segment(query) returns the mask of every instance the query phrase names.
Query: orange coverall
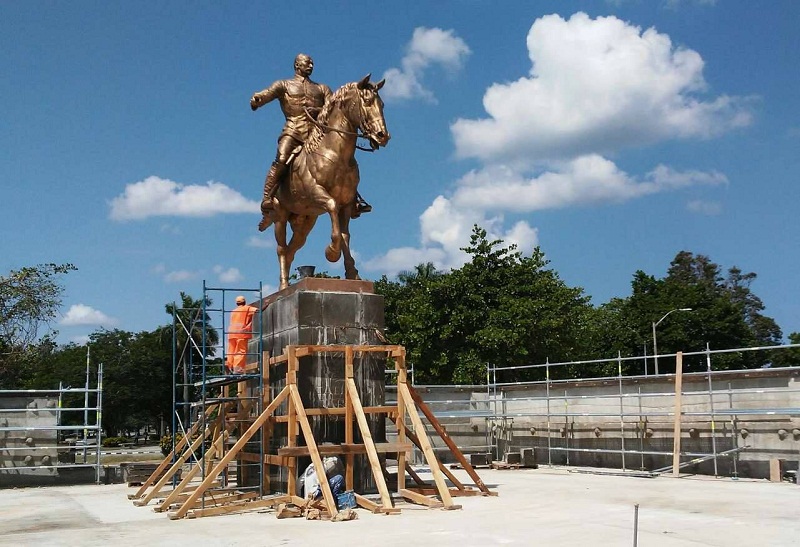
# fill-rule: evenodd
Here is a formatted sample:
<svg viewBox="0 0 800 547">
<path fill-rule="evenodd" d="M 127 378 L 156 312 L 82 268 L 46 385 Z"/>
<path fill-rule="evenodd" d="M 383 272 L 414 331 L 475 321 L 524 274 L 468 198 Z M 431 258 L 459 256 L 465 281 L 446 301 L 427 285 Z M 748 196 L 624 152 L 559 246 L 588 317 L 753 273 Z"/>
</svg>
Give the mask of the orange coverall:
<svg viewBox="0 0 800 547">
<path fill-rule="evenodd" d="M 244 374 L 247 356 L 248 341 L 252 338 L 253 332 L 253 318 L 257 308 L 246 305 L 238 305 L 231 313 L 228 337 L 228 342 L 226 362 L 226 367 L 228 371 L 236 374 Z"/>
</svg>

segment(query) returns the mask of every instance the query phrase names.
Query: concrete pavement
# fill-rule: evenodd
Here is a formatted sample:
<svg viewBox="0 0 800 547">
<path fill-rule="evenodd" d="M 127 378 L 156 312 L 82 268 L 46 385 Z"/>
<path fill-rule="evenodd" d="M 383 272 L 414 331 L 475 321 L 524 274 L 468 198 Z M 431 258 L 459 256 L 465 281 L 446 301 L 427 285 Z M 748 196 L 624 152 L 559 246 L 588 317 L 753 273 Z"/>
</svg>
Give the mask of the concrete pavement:
<svg viewBox="0 0 800 547">
<path fill-rule="evenodd" d="M 359 509 L 359 520 L 336 523 L 295 519 L 277 520 L 271 510 L 188 520 L 172 521 L 148 507 L 135 507 L 125 496 L 136 489 L 121 485 L 55 487 L 0 490 L 0 545 L 251 545 L 377 545 L 431 544 L 441 546 L 500 545 L 633 545 L 634 504 L 639 503 L 639 546 L 777 546 L 800 545 L 800 486 L 788 483 L 775 484 L 759 480 L 716 479 L 707 477 L 660 477 L 652 479 L 576 473 L 569 470 L 543 468 L 536 470 L 480 470 L 483 480 L 499 492 L 497 497 L 457 498 L 463 509 L 459 511 L 430 510 L 402 503 L 402 514 L 394 516 L 375 515 Z M 456 471 L 457 475 L 467 481 L 465 472 Z"/>
</svg>

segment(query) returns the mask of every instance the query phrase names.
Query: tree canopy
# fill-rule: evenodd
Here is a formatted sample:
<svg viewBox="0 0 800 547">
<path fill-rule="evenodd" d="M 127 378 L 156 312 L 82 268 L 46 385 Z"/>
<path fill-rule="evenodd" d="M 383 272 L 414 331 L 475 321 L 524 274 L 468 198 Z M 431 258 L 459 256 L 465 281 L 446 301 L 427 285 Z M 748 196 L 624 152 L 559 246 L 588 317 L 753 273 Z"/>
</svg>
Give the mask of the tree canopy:
<svg viewBox="0 0 800 547">
<path fill-rule="evenodd" d="M 434 383 L 481 383 L 486 381 L 487 364 L 506 366 L 542 362 L 547 358 L 558 359 L 581 353 L 581 336 L 591 309 L 588 298 L 581 288 L 570 288 L 547 266 L 548 262 L 538 247 L 529 257 L 523 256 L 514 246 L 506 247 L 501 240 L 490 241 L 485 230 L 475 226 L 468 247 L 463 249 L 472 259 L 463 266 L 449 272 L 436 271 L 432 264 L 419 265 L 414 271 L 401 274 L 396 282 L 381 277 L 375 289 L 386 298 L 387 329 L 390 340 L 406 346 L 409 361 L 414 363 L 418 381 Z"/>
</svg>

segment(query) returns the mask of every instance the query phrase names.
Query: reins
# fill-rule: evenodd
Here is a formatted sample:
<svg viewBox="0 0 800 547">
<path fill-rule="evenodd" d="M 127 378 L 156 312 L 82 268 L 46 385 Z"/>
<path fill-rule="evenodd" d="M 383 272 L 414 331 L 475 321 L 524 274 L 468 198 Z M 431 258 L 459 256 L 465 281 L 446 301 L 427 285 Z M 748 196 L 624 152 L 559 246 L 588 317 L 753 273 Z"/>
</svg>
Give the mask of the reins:
<svg viewBox="0 0 800 547">
<path fill-rule="evenodd" d="M 305 114 L 310 121 L 323 132 L 329 131 L 333 131 L 344 135 L 353 136 L 371 141 L 367 135 L 362 132 L 354 132 L 341 129 L 326 125 L 319 122 L 312 116 L 307 107 L 303 107 Z M 368 152 L 375 152 L 375 149 L 362 147 L 356 144 L 357 149 Z"/>
</svg>

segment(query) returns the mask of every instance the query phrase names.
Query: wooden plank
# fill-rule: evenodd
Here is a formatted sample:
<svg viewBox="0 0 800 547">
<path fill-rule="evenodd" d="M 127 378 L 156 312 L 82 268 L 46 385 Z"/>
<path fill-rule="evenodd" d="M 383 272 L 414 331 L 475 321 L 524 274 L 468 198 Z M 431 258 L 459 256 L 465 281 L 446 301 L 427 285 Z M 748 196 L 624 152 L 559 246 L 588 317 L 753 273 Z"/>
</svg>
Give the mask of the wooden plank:
<svg viewBox="0 0 800 547">
<path fill-rule="evenodd" d="M 344 352 L 349 347 L 356 353 L 364 352 L 369 353 L 392 353 L 400 350 L 403 346 L 393 345 L 299 345 L 295 346 L 298 357 L 303 357 L 317 353 L 325 353 Z"/>
<path fill-rule="evenodd" d="M 289 345 L 285 351 L 288 355 L 286 381 L 286 385 L 296 385 L 297 379 L 297 371 L 299 364 L 295 346 Z M 290 401 L 288 408 L 287 443 L 289 447 L 295 447 L 297 443 L 297 437 L 298 433 L 295 406 Z M 297 474 L 297 460 L 292 458 L 287 466 L 287 485 L 288 493 L 293 494 L 297 492 L 296 482 Z"/>
<path fill-rule="evenodd" d="M 196 499 L 200 497 L 208 487 L 225 469 L 228 464 L 260 428 L 263 424 L 290 393 L 287 386 L 281 392 L 270 404 L 237 441 L 229 451 L 211 471 L 200 486 L 176 513 L 176 518 L 183 518 Z"/>
<path fill-rule="evenodd" d="M 264 460 L 261 467 L 261 478 L 262 492 L 271 492 L 271 487 L 269 468 L 271 463 L 267 458 L 273 430 L 273 424 L 272 420 L 268 420 L 261 429 L 261 452 L 264 456 Z M 271 391 L 270 388 L 270 366 L 268 365 L 269 357 L 268 351 L 264 350 L 261 355 L 262 373 L 262 394 L 261 409 L 268 405 Z"/>
<path fill-rule="evenodd" d="M 159 476 L 170 464 L 176 452 L 180 453 L 181 450 L 188 444 L 189 440 L 200 426 L 202 421 L 198 420 L 189 430 L 189 432 L 176 444 L 174 449 L 169 453 L 151 475 L 134 494 L 128 496 L 129 499 L 136 499 L 142 497 L 147 489 L 156 481 Z M 218 405 L 218 403 L 209 406 L 204 413 L 207 418 Z"/>
<path fill-rule="evenodd" d="M 466 488 L 452 473 L 447 467 L 447 466 L 437 459 L 439 464 L 439 468 L 451 481 L 458 489 L 464 489 Z M 406 433 L 408 438 L 414 444 L 421 450 L 423 450 L 421 442 L 412 431 L 407 431 Z M 488 494 L 485 491 L 484 494 Z M 492 492 L 487 492 L 490 494 Z M 410 467 L 407 468 L 410 470 Z"/>
<path fill-rule="evenodd" d="M 356 503 L 361 507 L 373 513 L 380 513 L 380 505 L 368 499 L 361 495 L 356 493 L 355 496 Z"/>
<path fill-rule="evenodd" d="M 430 508 L 439 508 L 443 507 L 443 503 L 441 501 L 431 498 L 408 489 L 401 489 L 398 493 L 407 500 L 420 505 L 424 505 Z"/>
<path fill-rule="evenodd" d="M 281 502 L 274 498 L 259 499 L 251 501 L 242 501 L 223 506 L 204 509 L 195 509 L 191 511 L 191 514 L 187 515 L 190 518 L 198 518 L 202 517 L 233 513 L 239 511 L 243 511 L 273 506 L 285 502 L 285 496 L 281 496 Z M 174 520 L 171 513 L 170 518 Z"/>
<path fill-rule="evenodd" d="M 676 476 L 680 475 L 680 471 L 679 467 L 680 463 L 681 437 L 682 413 L 682 351 L 676 354 L 675 392 L 674 426 L 673 461 L 673 475 Z"/>
<path fill-rule="evenodd" d="M 207 427 L 203 435 L 198 437 L 190 446 L 188 450 L 185 450 L 181 456 L 164 475 L 153 487 L 150 492 L 141 499 L 134 502 L 134 505 L 139 506 L 147 505 L 158 493 L 167 481 L 171 480 L 174 475 L 180 470 L 185 462 L 192 456 L 194 452 L 205 440 L 213 430 L 218 431 L 221 420 L 218 417 L 214 422 Z"/>
<path fill-rule="evenodd" d="M 401 443 L 406 442 L 407 438 L 405 424 L 405 405 L 403 396 L 398 390 L 397 395 L 397 412 L 395 415 L 398 434 L 398 438 Z M 405 452 L 398 453 L 398 463 L 397 486 L 398 492 L 406 487 L 406 482 L 405 471 L 409 470 L 413 479 L 419 482 L 419 478 L 408 465 Z M 407 374 L 405 364 L 405 353 L 395 358 L 395 365 L 398 372 L 398 383 L 407 383 Z"/>
<path fill-rule="evenodd" d="M 409 390 L 407 383 L 398 383 L 398 392 L 402 391 L 407 403 L 406 409 L 414 427 L 414 430 L 421 445 L 422 450 L 428 464 L 443 503 L 445 508 L 451 508 L 455 505 L 450 494 L 441 472 L 440 467 L 440 463 L 433 450 L 417 411 L 416 407 L 413 403 L 413 397 Z"/>
<path fill-rule="evenodd" d="M 197 489 L 197 487 L 189 488 L 189 484 L 198 473 L 203 469 L 203 465 L 198 464 L 193 466 L 169 496 L 154 510 L 160 512 L 165 510 L 174 503 L 181 501 L 185 501 L 189 497 L 183 498 L 180 495 L 185 492 L 188 493 Z M 219 434 L 213 442 L 211 447 L 204 457 L 205 466 L 207 469 L 215 456 L 223 450 L 224 443 L 228 436 L 227 430 Z"/>
<path fill-rule="evenodd" d="M 350 396 L 363 441 L 367 448 L 367 453 L 373 475 L 384 507 L 392 507 L 391 498 L 387 488 L 378 456 L 366 418 L 362 411 L 360 400 L 354 380 L 351 378 L 345 378 L 345 384 Z"/>
<path fill-rule="evenodd" d="M 354 444 L 354 432 L 353 428 L 354 412 L 353 404 L 349 392 L 345 389 L 345 444 Z M 346 454 L 345 475 L 345 489 L 349 491 L 354 489 L 354 464 L 355 456 L 351 453 Z M 354 375 L 353 354 L 352 348 L 348 346 L 345 352 L 345 379 L 352 379 Z"/>
<path fill-rule="evenodd" d="M 414 481 L 420 486 L 429 486 L 429 484 L 422 480 L 417 473 L 416 473 L 407 461 L 405 464 L 405 469 L 409 474 Z M 398 476 L 399 478 L 399 473 Z"/>
<path fill-rule="evenodd" d="M 264 454 L 264 461 L 265 465 L 287 467 L 289 464 L 290 458 L 284 456 L 268 454 Z"/>
<path fill-rule="evenodd" d="M 451 488 L 449 489 L 451 496 L 456 497 L 487 496 L 484 493 L 476 489 L 470 489 L 460 490 L 456 488 Z M 408 489 L 423 495 L 437 495 L 437 491 L 435 487 L 412 487 Z"/>
<path fill-rule="evenodd" d="M 193 509 L 224 505 L 228 503 L 254 499 L 258 497 L 258 492 L 244 492 L 226 491 L 224 492 L 208 492 L 200 499 L 195 502 Z"/>
<path fill-rule="evenodd" d="M 431 424 L 436 432 L 445 443 L 457 460 L 472 479 L 477 487 L 484 493 L 488 493 L 489 489 L 481 479 L 470 463 L 460 450 L 419 394 L 413 387 L 405 384 L 415 403 Z M 445 471 L 448 477 L 460 489 L 464 488 L 452 475 L 449 471 Z"/>
<path fill-rule="evenodd" d="M 162 512 L 168 510 L 171 505 L 180 503 L 185 502 L 196 488 L 197 487 L 190 487 L 192 488 L 187 488 L 180 494 L 173 498 L 172 502 L 166 504 L 162 503 L 154 507 L 153 510 L 155 512 Z M 214 481 L 210 486 L 210 488 L 216 488 L 221 487 L 221 483 L 218 481 Z"/>
<path fill-rule="evenodd" d="M 297 415 L 306 443 L 310 450 L 310 454 L 319 483 L 322 490 L 324 500 L 332 517 L 338 514 L 335 500 L 332 493 L 321 457 L 317 448 L 311 427 L 307 417 L 304 412 L 302 401 L 299 391 L 296 384 L 287 384 L 290 391 L 291 399 L 290 405 L 293 403 L 296 408 Z"/>
<path fill-rule="evenodd" d="M 368 450 L 366 444 L 327 444 L 317 446 L 318 452 L 322 455 L 343 455 L 366 454 Z M 376 453 L 382 453 L 409 452 L 414 448 L 410 442 L 402 443 L 390 443 L 373 443 Z M 286 447 L 278 449 L 278 455 L 289 457 L 310 456 L 309 446 L 298 446 L 296 447 Z"/>
<path fill-rule="evenodd" d="M 346 407 L 336 407 L 332 408 L 316 408 L 306 409 L 306 416 L 342 416 L 346 415 Z M 397 408 L 394 406 L 372 406 L 363 408 L 365 414 L 385 414 L 392 416 L 397 413 Z M 289 421 L 288 416 L 276 416 L 273 421 L 276 423 L 285 423 Z"/>
</svg>

